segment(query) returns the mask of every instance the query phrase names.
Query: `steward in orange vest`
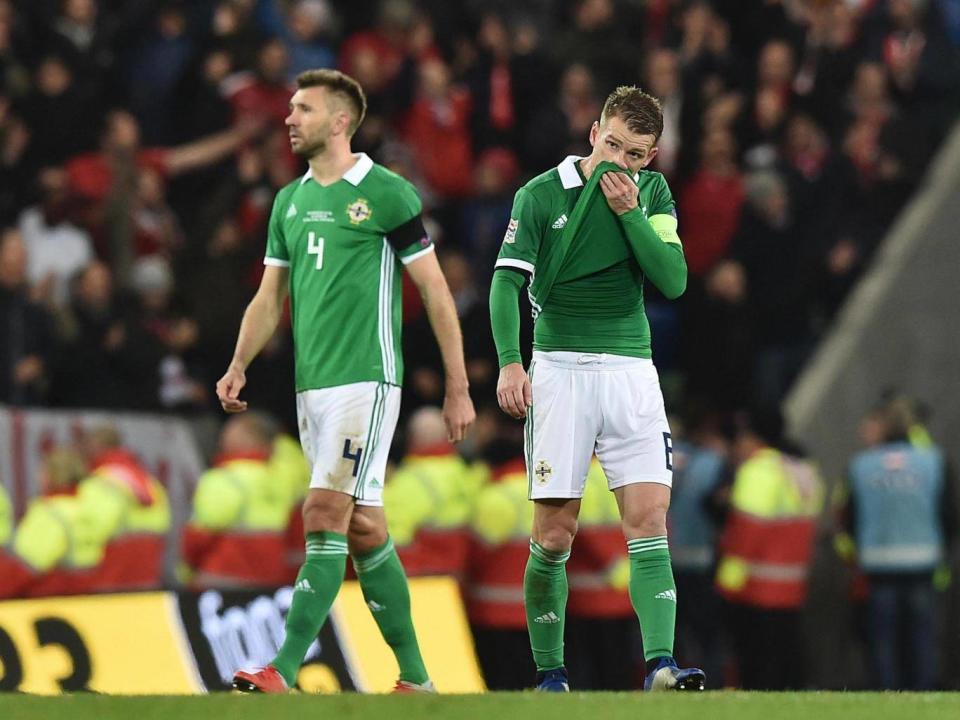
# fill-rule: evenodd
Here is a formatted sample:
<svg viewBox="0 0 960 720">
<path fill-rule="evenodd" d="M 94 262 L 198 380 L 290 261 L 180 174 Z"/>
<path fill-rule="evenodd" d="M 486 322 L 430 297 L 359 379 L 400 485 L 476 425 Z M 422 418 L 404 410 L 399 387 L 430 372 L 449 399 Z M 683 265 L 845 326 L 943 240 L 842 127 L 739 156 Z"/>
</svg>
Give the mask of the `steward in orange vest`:
<svg viewBox="0 0 960 720">
<path fill-rule="evenodd" d="M 777 411 L 754 411 L 738 430 L 734 446 L 734 458 L 739 462 L 731 490 L 727 519 L 721 542 L 721 554 L 716 579 L 718 591 L 730 602 L 735 651 L 739 660 L 742 686 L 747 689 L 782 689 L 802 687 L 805 674 L 800 629 L 800 612 L 806 600 L 810 568 L 812 563 L 817 519 L 823 507 L 824 486 L 813 463 L 776 449 L 782 438 L 782 420 Z"/>
<path fill-rule="evenodd" d="M 408 427 L 408 453 L 386 483 L 384 497 L 389 531 L 408 576 L 448 575 L 462 581 L 465 571 L 469 542 L 468 523 L 475 480 L 470 468 L 448 441 L 446 427 L 439 407 L 422 407 L 412 415 Z"/>
<path fill-rule="evenodd" d="M 164 563 L 167 535 L 171 526 L 171 514 L 167 493 L 161 484 L 132 453 L 121 446 L 121 437 L 116 426 L 107 424 L 94 429 L 84 440 L 84 449 L 90 461 L 90 475 L 79 484 L 78 499 L 98 515 L 105 555 L 96 573 L 95 590 L 101 592 L 157 589 L 163 586 Z"/>
<path fill-rule="evenodd" d="M 190 586 L 197 589 L 270 588 L 292 583 L 296 574 L 288 564 L 286 537 L 294 484 L 276 476 L 277 468 L 270 465 L 275 431 L 275 424 L 263 414 L 247 412 L 233 417 L 225 424 L 220 437 L 220 453 L 213 466 L 200 477 L 194 497 L 193 515 L 184 530 L 182 549 L 184 565 L 181 570 Z"/>
</svg>

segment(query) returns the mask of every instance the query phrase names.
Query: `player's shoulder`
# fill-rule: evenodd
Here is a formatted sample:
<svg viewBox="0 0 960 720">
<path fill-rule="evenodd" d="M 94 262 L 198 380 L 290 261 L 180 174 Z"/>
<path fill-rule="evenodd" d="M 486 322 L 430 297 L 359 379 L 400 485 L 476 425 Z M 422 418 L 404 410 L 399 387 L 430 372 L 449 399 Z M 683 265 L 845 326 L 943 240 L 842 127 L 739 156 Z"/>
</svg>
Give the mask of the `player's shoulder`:
<svg viewBox="0 0 960 720">
<path fill-rule="evenodd" d="M 279 190 L 276 195 L 276 203 L 282 203 L 290 198 L 303 183 L 303 176 L 298 176 L 293 180 Z"/>
<path fill-rule="evenodd" d="M 531 179 L 520 188 L 534 196 L 541 196 L 554 193 L 563 188 L 558 169 L 553 167 Z"/>
<path fill-rule="evenodd" d="M 650 185 L 652 187 L 660 187 L 667 188 L 669 187 L 666 179 L 662 173 L 646 169 L 641 169 L 638 173 L 638 186 Z"/>
<path fill-rule="evenodd" d="M 368 172 L 361 181 L 360 185 L 365 191 L 373 193 L 393 193 L 400 192 L 417 194 L 416 187 L 408 179 L 384 166 L 374 162 Z"/>
</svg>

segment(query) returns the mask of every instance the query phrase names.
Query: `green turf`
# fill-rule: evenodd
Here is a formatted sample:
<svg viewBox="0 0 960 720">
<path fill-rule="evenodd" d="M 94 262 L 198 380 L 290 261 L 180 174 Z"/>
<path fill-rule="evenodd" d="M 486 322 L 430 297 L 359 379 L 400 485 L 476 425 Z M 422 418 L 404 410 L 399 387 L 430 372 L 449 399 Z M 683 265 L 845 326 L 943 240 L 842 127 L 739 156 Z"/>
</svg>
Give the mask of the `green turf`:
<svg viewBox="0 0 960 720">
<path fill-rule="evenodd" d="M 832 720 L 874 720 L 881 718 L 912 720 L 960 718 L 960 693 L 752 693 L 723 691 L 693 694 L 575 693 L 563 696 L 526 693 L 493 693 L 481 696 L 369 696 L 350 694 L 327 696 L 245 696 L 222 694 L 195 697 L 126 697 L 87 695 L 51 697 L 0 694 L 0 717 L 4 720 L 120 720 L 204 720 L 262 718 L 344 720 L 473 720 L 538 720 L 545 717 L 560 720 Z"/>
</svg>

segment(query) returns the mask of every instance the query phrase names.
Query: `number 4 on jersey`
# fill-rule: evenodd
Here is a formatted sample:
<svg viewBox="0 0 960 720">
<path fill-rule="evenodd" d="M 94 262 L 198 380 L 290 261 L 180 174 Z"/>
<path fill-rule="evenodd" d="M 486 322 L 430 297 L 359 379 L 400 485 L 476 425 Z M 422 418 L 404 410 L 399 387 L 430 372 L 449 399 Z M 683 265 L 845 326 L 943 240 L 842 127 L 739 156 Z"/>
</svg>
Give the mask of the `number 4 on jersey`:
<svg viewBox="0 0 960 720">
<path fill-rule="evenodd" d="M 308 254 L 313 254 L 317 255 L 316 264 L 316 269 L 318 270 L 322 269 L 323 264 L 324 238 L 316 236 L 314 232 L 308 232 L 308 243 L 307 250 Z"/>
</svg>

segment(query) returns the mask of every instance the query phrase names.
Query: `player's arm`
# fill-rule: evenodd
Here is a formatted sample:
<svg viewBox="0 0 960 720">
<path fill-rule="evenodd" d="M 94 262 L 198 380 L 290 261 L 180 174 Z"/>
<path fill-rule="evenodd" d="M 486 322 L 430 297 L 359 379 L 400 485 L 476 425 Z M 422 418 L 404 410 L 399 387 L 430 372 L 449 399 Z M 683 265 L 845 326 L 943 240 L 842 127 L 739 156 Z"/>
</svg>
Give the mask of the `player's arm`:
<svg viewBox="0 0 960 720">
<path fill-rule="evenodd" d="M 489 303 L 492 333 L 497 350 L 500 370 L 497 386 L 498 404 L 505 413 L 517 419 L 523 418 L 532 403 L 532 390 L 530 381 L 522 365 L 519 344 L 520 317 L 519 310 L 519 294 L 526 280 L 532 279 L 546 221 L 549 216 L 531 191 L 524 185 L 515 195 L 511 216 L 497 260 L 491 284 Z"/>
<path fill-rule="evenodd" d="M 600 185 L 610 207 L 617 215 L 625 232 L 631 250 L 646 277 L 669 299 L 676 299 L 686 290 L 687 268 L 677 228 L 677 218 L 672 214 L 653 214 L 648 221 L 640 207 L 637 200 L 639 189 L 624 173 L 606 172 L 600 180 Z"/>
<path fill-rule="evenodd" d="M 277 328 L 288 292 L 289 267 L 267 264 L 257 292 L 244 313 L 233 358 L 225 374 L 216 385 L 218 397 L 225 411 L 230 413 L 241 412 L 247 408 L 247 402 L 239 400 L 239 392 L 246 383 L 245 370 L 271 337 Z"/>
<path fill-rule="evenodd" d="M 519 296 L 525 281 L 525 275 L 517 268 L 501 267 L 495 270 L 491 283 L 489 302 L 492 332 L 501 370 L 497 390 L 498 403 L 503 411 L 517 419 L 524 417 L 526 410 L 532 403 L 532 392 L 529 380 L 522 366 L 519 342 L 520 325 Z"/>
<path fill-rule="evenodd" d="M 431 327 L 439 345 L 445 372 L 445 394 L 443 412 L 450 440 L 455 442 L 463 440 L 467 429 L 475 420 L 475 412 L 468 390 L 468 383 L 463 351 L 462 334 L 453 299 L 434 252 L 428 252 L 405 264 L 406 269 L 422 297 Z"/>
</svg>

